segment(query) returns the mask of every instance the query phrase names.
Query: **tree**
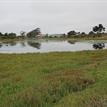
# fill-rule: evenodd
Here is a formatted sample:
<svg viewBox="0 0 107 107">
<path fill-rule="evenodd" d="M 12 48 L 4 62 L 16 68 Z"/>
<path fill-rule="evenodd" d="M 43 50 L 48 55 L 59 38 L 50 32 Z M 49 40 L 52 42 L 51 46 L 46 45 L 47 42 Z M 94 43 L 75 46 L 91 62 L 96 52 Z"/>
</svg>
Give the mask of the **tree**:
<svg viewBox="0 0 107 107">
<path fill-rule="evenodd" d="M 22 31 L 21 30 L 20 35 L 24 37 L 26 32 Z"/>
<path fill-rule="evenodd" d="M 0 31 L 0 36 L 4 36 L 3 35 Z"/>
<path fill-rule="evenodd" d="M 85 35 L 87 33 L 83 32 L 82 31 L 81 35 Z"/>
<path fill-rule="evenodd" d="M 78 32 L 77 31 L 76 35 L 80 35 L 82 33 Z"/>
<path fill-rule="evenodd" d="M 9 33 L 8 36 L 8 38 L 14 39 L 16 37 L 16 33 Z"/>
<path fill-rule="evenodd" d="M 101 34 L 104 30 L 105 32 L 105 26 L 104 28 L 102 24 L 98 24 L 100 25 L 93 27 L 93 32 L 98 33 L 96 34 Z"/>
<path fill-rule="evenodd" d="M 46 33 L 45 38 L 48 38 L 49 36 L 49 34 L 47 34 Z"/>
<path fill-rule="evenodd" d="M 3 35 L 7 37 L 8 35 L 8 33 L 6 33 Z"/>
<path fill-rule="evenodd" d="M 94 35 L 94 33 L 95 32 L 91 31 L 90 30 L 89 35 Z"/>
<path fill-rule="evenodd" d="M 86 35 L 86 33 L 84 32 L 80 32 L 82 33 L 78 36 L 83 37 L 87 36 Z"/>
<path fill-rule="evenodd" d="M 74 31 L 70 31 L 67 33 L 69 38 L 71 36 L 73 35 L 76 35 L 77 33 L 73 30 Z"/>
<path fill-rule="evenodd" d="M 34 38 L 38 36 L 41 36 L 41 32 L 40 28 L 36 28 L 36 29 L 28 33 L 27 32 L 27 37 L 34 37 Z"/>
</svg>

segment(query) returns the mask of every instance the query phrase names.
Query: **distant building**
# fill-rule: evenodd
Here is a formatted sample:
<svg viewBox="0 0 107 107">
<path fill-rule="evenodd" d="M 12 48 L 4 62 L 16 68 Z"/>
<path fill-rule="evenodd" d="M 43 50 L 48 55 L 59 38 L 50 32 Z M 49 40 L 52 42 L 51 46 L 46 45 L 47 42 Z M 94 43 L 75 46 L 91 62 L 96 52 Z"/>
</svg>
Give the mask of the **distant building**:
<svg viewBox="0 0 107 107">
<path fill-rule="evenodd" d="M 37 29 L 30 31 L 32 32 L 27 33 L 27 37 L 32 38 L 42 37 L 42 35 L 40 29 L 41 28 L 35 28 Z"/>
</svg>

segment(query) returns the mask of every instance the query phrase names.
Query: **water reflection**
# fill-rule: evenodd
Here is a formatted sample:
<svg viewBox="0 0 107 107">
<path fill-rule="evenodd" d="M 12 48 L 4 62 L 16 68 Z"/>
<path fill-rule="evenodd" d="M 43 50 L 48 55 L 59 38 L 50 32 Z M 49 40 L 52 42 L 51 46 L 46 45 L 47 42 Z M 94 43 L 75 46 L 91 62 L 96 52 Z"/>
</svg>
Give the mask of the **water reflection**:
<svg viewBox="0 0 107 107">
<path fill-rule="evenodd" d="M 42 44 L 38 42 L 28 41 L 28 43 L 27 41 L 28 45 L 34 48 L 40 49 L 41 45 Z"/>
<path fill-rule="evenodd" d="M 41 45 L 41 43 L 33 41 L 19 41 L 21 42 L 13 41 L 7 41 L 9 42 L 6 41 L 1 43 L 0 44 L 0 48 L 3 46 L 7 46 L 5 47 L 11 46 L 15 46 L 19 44 L 20 44 L 21 47 L 27 47 L 28 44 L 29 46 L 35 48 L 40 49 Z M 27 43 L 27 44 L 26 45 L 26 43 Z"/>
<path fill-rule="evenodd" d="M 10 46 L 14 46 L 18 43 L 14 42 L 10 42 L 9 44 Z"/>
<path fill-rule="evenodd" d="M 0 49 L 2 47 L 2 43 L 0 43 Z"/>
<path fill-rule="evenodd" d="M 73 44 L 75 44 L 77 42 L 75 41 L 68 40 L 68 43 Z"/>
<path fill-rule="evenodd" d="M 78 51 L 89 50 L 93 50 L 97 49 L 93 46 L 93 44 L 100 43 L 102 42 L 100 41 L 73 41 L 75 40 L 71 41 L 63 40 L 64 41 L 52 40 L 40 40 L 42 41 L 38 40 L 36 40 L 32 39 L 34 40 L 30 40 L 16 41 L 10 41 L 8 42 L 4 41 L 6 42 L 1 41 L 0 44 L 0 53 L 20 53 L 35 52 L 42 52 L 40 53 L 45 52 L 63 52 L 68 51 L 66 52 L 71 51 Z M 103 46 L 104 49 L 107 49 L 107 42 L 103 42 L 104 44 L 100 46 Z"/>
<path fill-rule="evenodd" d="M 104 43 L 95 43 L 94 45 L 93 43 L 93 48 L 96 49 L 102 49 L 106 46 L 105 45 Z"/>
<path fill-rule="evenodd" d="M 26 47 L 25 41 L 24 41 L 20 42 L 20 43 L 22 47 Z"/>
<path fill-rule="evenodd" d="M 9 46 L 15 46 L 17 44 L 16 41 L 9 41 L 7 42 L 2 42 L 2 45 Z"/>
</svg>

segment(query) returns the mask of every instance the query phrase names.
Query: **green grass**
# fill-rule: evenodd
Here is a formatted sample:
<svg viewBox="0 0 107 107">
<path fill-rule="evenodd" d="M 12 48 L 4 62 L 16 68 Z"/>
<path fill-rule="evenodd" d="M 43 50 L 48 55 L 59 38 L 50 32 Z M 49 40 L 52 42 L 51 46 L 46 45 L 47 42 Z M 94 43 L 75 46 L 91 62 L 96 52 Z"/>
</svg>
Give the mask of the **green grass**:
<svg viewBox="0 0 107 107">
<path fill-rule="evenodd" d="M 0 54 L 0 107 L 107 107 L 107 50 L 97 50 L 99 51 L 95 51 L 73 52 L 53 53 L 35 54 Z"/>
</svg>

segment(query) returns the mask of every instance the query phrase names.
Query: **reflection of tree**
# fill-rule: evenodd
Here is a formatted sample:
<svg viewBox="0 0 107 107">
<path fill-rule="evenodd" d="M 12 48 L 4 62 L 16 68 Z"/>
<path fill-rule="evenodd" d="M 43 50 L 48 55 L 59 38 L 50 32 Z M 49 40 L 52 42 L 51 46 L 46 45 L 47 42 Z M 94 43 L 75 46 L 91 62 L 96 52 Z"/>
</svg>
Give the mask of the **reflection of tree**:
<svg viewBox="0 0 107 107">
<path fill-rule="evenodd" d="M 28 45 L 34 48 L 40 49 L 41 44 L 37 42 L 29 41 L 28 40 Z"/>
<path fill-rule="evenodd" d="M 73 44 L 75 44 L 76 41 L 74 41 L 68 40 L 68 43 Z"/>
<path fill-rule="evenodd" d="M 27 33 L 25 31 L 21 31 L 20 34 L 20 36 L 25 37 L 25 33 Z"/>
<path fill-rule="evenodd" d="M 1 49 L 2 45 L 0 42 L 0 47 Z"/>
<path fill-rule="evenodd" d="M 106 46 L 105 45 L 104 43 L 95 43 L 97 44 L 93 44 L 93 48 L 96 49 L 102 49 Z"/>
<path fill-rule="evenodd" d="M 24 41 L 19 43 L 23 46 L 21 47 L 25 47 L 26 46 Z"/>
<path fill-rule="evenodd" d="M 11 46 L 15 46 L 17 43 L 14 41 L 13 41 L 8 44 Z"/>
<path fill-rule="evenodd" d="M 8 42 L 4 42 L 2 43 L 6 45 L 6 46 L 10 45 L 11 46 L 15 46 L 17 43 L 14 41 L 10 41 Z"/>
</svg>

